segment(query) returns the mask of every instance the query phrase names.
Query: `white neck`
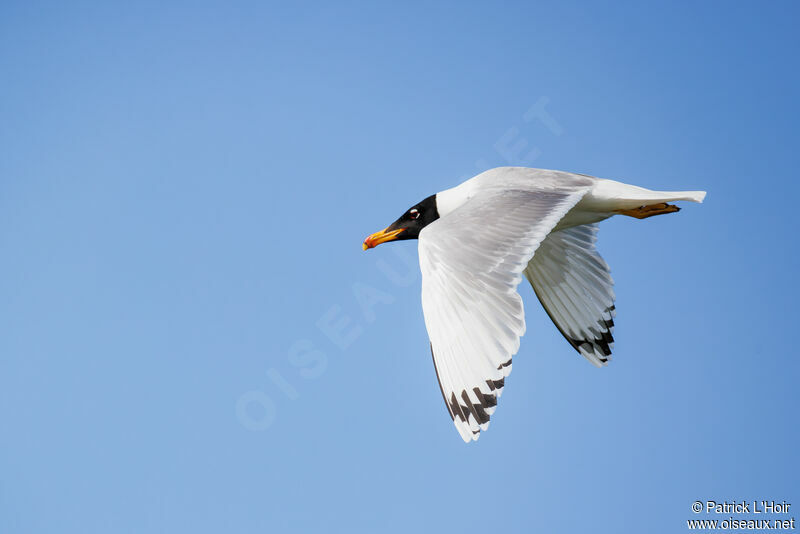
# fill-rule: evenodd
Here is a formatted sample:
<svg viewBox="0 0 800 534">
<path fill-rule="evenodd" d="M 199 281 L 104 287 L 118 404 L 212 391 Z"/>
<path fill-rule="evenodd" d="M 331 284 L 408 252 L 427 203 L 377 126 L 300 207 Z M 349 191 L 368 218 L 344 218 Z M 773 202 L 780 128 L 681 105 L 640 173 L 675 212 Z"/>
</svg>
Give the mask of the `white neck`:
<svg viewBox="0 0 800 534">
<path fill-rule="evenodd" d="M 473 185 L 469 180 L 453 188 L 442 191 L 436 194 L 436 200 L 437 210 L 440 217 L 444 217 L 468 201 L 473 195 Z"/>
</svg>

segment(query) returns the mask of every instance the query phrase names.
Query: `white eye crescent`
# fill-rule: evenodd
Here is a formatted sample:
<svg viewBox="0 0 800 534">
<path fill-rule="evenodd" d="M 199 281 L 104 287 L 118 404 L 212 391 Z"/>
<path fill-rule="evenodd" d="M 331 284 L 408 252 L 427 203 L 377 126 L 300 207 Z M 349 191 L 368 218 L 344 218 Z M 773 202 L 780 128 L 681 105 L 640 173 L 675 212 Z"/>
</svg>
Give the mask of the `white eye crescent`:
<svg viewBox="0 0 800 534">
<path fill-rule="evenodd" d="M 414 220 L 418 218 L 419 216 L 420 215 L 418 210 L 414 208 L 414 209 L 409 210 L 409 214 L 410 218 Z"/>
</svg>

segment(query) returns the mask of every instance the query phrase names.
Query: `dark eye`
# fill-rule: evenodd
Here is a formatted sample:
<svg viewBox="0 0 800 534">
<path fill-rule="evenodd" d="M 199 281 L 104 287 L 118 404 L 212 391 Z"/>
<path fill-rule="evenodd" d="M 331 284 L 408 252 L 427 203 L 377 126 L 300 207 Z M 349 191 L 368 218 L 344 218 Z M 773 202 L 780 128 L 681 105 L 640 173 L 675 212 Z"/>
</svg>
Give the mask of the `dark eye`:
<svg viewBox="0 0 800 534">
<path fill-rule="evenodd" d="M 418 218 L 420 214 L 418 210 L 414 208 L 413 207 L 410 211 L 409 209 L 409 217 L 413 220 L 419 219 Z"/>
</svg>

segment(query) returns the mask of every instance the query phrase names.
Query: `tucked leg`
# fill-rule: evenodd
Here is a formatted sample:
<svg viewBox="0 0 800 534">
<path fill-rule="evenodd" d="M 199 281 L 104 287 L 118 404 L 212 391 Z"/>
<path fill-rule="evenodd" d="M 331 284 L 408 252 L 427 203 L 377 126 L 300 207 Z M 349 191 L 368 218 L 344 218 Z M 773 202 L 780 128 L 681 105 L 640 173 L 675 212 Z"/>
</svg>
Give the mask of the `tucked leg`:
<svg viewBox="0 0 800 534">
<path fill-rule="evenodd" d="M 644 219 L 653 216 L 681 211 L 679 207 L 665 203 L 657 203 L 659 204 L 654 204 L 631 209 L 617 210 L 616 213 L 627 216 L 633 217 L 639 219 Z"/>
</svg>

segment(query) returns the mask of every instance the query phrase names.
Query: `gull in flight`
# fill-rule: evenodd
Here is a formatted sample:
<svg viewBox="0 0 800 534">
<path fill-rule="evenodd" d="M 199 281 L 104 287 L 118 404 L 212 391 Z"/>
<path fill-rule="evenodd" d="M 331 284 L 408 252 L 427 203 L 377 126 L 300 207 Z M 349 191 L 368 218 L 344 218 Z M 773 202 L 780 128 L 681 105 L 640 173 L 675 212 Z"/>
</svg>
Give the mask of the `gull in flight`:
<svg viewBox="0 0 800 534">
<path fill-rule="evenodd" d="M 615 298 L 610 269 L 595 248 L 598 222 L 618 214 L 640 219 L 680 211 L 673 201 L 703 202 L 705 191 L 653 191 L 611 180 L 559 171 L 514 167 L 501 167 L 486 171 L 453 188 L 435 194 L 414 205 L 386 229 L 368 236 L 363 244 L 364 251 L 387 241 L 417 239 L 422 280 L 422 307 L 440 389 L 451 418 L 464 441 L 477 440 L 481 431 L 487 429 L 526 327 L 522 300 L 516 289 L 524 274 L 555 326 L 575 350 L 597 367 L 607 365 L 613 344 Z"/>
</svg>

